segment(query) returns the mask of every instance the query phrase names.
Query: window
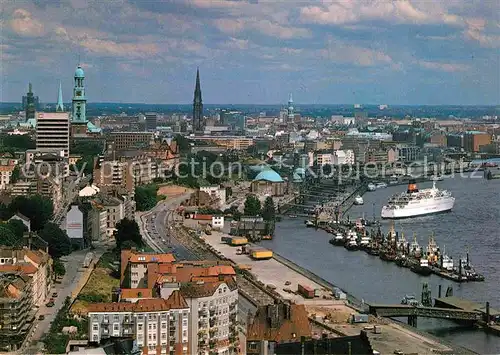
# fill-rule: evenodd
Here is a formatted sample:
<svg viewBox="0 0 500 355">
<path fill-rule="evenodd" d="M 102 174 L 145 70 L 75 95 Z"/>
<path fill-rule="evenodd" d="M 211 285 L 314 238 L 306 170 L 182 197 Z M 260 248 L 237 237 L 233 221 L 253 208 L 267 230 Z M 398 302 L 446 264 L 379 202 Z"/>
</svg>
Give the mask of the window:
<svg viewBox="0 0 500 355">
<path fill-rule="evenodd" d="M 138 331 L 142 331 L 143 329 L 143 323 L 138 323 Z"/>
<path fill-rule="evenodd" d="M 93 323 L 93 331 L 98 331 L 99 327 L 98 323 Z"/>
<path fill-rule="evenodd" d="M 161 329 L 167 329 L 167 323 L 166 322 L 162 322 L 161 325 Z"/>
<path fill-rule="evenodd" d="M 115 322 L 118 322 L 119 320 L 119 315 L 114 315 L 113 319 L 114 319 Z"/>
<path fill-rule="evenodd" d="M 184 327 L 188 326 L 188 319 L 183 319 L 182 322 L 182 326 Z"/>
<path fill-rule="evenodd" d="M 119 329 L 119 324 L 118 323 L 114 323 L 113 325 L 113 329 L 114 331 L 118 331 Z"/>
<path fill-rule="evenodd" d="M 185 337 L 187 337 L 187 330 L 183 330 L 182 335 L 183 339 Z"/>
<path fill-rule="evenodd" d="M 257 344 L 258 345 L 256 342 L 253 342 L 248 345 L 249 350 L 257 350 L 258 348 Z"/>
</svg>

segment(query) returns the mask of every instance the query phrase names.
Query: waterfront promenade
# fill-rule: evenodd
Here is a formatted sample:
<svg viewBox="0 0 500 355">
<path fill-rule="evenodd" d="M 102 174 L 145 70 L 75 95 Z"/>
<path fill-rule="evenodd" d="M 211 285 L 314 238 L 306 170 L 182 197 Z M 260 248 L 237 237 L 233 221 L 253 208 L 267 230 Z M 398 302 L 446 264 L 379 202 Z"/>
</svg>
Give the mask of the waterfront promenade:
<svg viewBox="0 0 500 355">
<path fill-rule="evenodd" d="M 359 334 L 365 326 L 375 324 L 380 327 L 381 334 L 369 334 L 373 347 L 382 353 L 391 353 L 399 349 L 408 353 L 429 353 L 434 352 L 454 354 L 469 352 L 454 349 L 448 345 L 442 344 L 439 340 L 423 334 L 414 332 L 407 328 L 387 320 L 370 317 L 370 324 L 363 323 L 359 324 L 350 324 L 348 320 L 351 314 L 357 313 L 357 309 L 350 306 L 349 302 L 333 299 L 329 283 L 308 271 L 278 256 L 268 260 L 253 260 L 247 255 L 237 255 L 237 247 L 233 247 L 221 242 L 221 237 L 229 235 L 219 232 L 212 232 L 211 236 L 206 234 L 202 237 L 206 244 L 237 265 L 245 265 L 251 268 L 250 272 L 262 283 L 262 287 L 269 285 L 284 299 L 305 305 L 311 317 L 328 318 L 328 326 L 338 335 L 348 335 Z M 285 289 L 296 291 L 299 283 L 320 290 L 320 296 L 313 299 L 305 299 L 301 295 L 286 292 Z M 288 281 L 290 285 L 284 285 Z"/>
</svg>

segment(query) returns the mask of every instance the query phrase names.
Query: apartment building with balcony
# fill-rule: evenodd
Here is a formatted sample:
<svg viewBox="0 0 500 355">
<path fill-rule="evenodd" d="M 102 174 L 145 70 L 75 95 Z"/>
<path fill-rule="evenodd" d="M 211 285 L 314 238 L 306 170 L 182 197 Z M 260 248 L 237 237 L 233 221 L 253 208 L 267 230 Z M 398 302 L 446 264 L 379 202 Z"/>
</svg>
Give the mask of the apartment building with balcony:
<svg viewBox="0 0 500 355">
<path fill-rule="evenodd" d="M 189 342 L 189 319 L 190 309 L 179 291 L 174 291 L 168 299 L 140 299 L 134 303 L 123 302 L 119 303 L 100 303 L 88 305 L 89 342 L 100 343 L 104 340 L 112 338 L 125 338 L 129 337 L 135 339 L 142 355 L 159 355 L 163 354 L 176 355 L 191 355 L 192 351 Z"/>
<path fill-rule="evenodd" d="M 109 155 L 104 157 L 96 158 L 94 164 L 93 178 L 94 182 L 98 187 L 113 186 L 122 187 L 126 189 L 129 193 L 133 193 L 136 186 L 151 183 L 158 175 L 158 167 L 155 161 L 146 155 L 135 152 L 129 152 L 118 157 Z"/>
<path fill-rule="evenodd" d="M 167 253 L 162 254 L 150 253 L 143 253 L 133 249 L 129 250 L 121 250 L 121 272 L 120 283 L 123 288 L 131 288 L 152 289 L 158 276 L 158 266 L 161 264 L 167 264 L 169 265 L 175 261 L 174 255 Z"/>
<path fill-rule="evenodd" d="M 52 260 L 48 253 L 42 250 L 32 250 L 25 248 L 0 247 L 0 273 L 20 273 L 26 276 L 30 279 L 31 286 L 32 304 L 36 306 L 42 306 L 45 302 L 49 295 L 52 282 Z"/>
<path fill-rule="evenodd" d="M 238 353 L 238 331 L 236 326 L 237 322 L 238 304 L 238 292 L 236 283 L 231 277 L 221 277 L 219 281 L 199 281 L 181 284 L 181 292 L 191 310 L 189 324 L 189 338 L 193 355 L 204 355 L 211 354 L 228 355 Z"/>
<path fill-rule="evenodd" d="M 0 273 L 0 351 L 5 352 L 18 351 L 21 347 L 27 335 L 31 329 L 35 316 L 35 311 L 33 307 L 32 284 L 30 277 L 22 273 L 16 272 L 7 272 L 5 273 Z"/>
</svg>

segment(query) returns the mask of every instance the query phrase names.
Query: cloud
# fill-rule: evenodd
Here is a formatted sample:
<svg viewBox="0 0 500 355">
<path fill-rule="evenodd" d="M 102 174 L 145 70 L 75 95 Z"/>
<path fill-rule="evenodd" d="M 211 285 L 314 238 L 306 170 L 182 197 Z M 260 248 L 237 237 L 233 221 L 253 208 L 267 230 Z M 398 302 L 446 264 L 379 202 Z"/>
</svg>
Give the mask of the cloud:
<svg viewBox="0 0 500 355">
<path fill-rule="evenodd" d="M 351 64 L 359 66 L 367 67 L 379 65 L 388 65 L 394 62 L 388 54 L 381 51 L 358 46 L 341 41 L 330 36 L 326 48 L 319 51 L 320 55 L 324 58 L 339 63 Z"/>
<path fill-rule="evenodd" d="M 33 17 L 31 13 L 24 9 L 20 8 L 15 10 L 10 21 L 10 27 L 16 34 L 27 37 L 40 37 L 44 35 L 44 26 L 40 21 Z"/>
<path fill-rule="evenodd" d="M 464 64 L 461 64 L 445 63 L 428 61 L 420 60 L 422 61 L 418 61 L 418 63 L 421 67 L 432 70 L 447 72 L 463 72 L 469 70 L 469 66 Z"/>
<path fill-rule="evenodd" d="M 305 38 L 312 36 L 311 30 L 297 27 L 284 26 L 266 19 L 229 19 L 218 19 L 214 21 L 214 24 L 221 32 L 232 35 L 248 30 L 255 30 L 262 34 L 272 37 L 276 37 L 282 39 Z"/>
<path fill-rule="evenodd" d="M 234 38 L 230 38 L 228 41 L 224 42 L 222 46 L 226 48 L 232 49 L 236 49 L 240 50 L 244 49 L 248 49 L 249 45 L 249 40 L 245 40 Z"/>
<path fill-rule="evenodd" d="M 301 19 L 305 22 L 329 25 L 340 25 L 351 24 L 366 21 L 382 20 L 392 23 L 420 24 L 429 23 L 438 23 L 455 24 L 460 22 L 460 17 L 455 15 L 444 12 L 437 5 L 433 8 L 420 9 L 413 5 L 413 3 L 407 0 L 380 0 L 376 1 L 358 0 L 345 1 L 340 0 L 336 1 L 324 1 L 324 6 L 306 6 L 300 9 L 300 13 Z"/>
</svg>

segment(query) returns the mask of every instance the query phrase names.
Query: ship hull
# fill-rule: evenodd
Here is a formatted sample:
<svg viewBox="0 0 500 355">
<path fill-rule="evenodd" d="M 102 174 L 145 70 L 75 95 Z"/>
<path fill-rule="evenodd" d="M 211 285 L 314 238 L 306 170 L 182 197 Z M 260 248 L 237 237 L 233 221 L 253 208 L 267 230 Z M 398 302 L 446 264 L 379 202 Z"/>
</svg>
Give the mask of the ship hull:
<svg viewBox="0 0 500 355">
<path fill-rule="evenodd" d="M 448 199 L 439 201 L 439 203 L 435 203 L 423 204 L 421 203 L 414 206 L 410 206 L 408 205 L 403 208 L 389 208 L 386 206 L 383 207 L 381 213 L 381 218 L 386 219 L 401 219 L 410 218 L 441 213 L 447 212 L 451 211 L 454 205 L 455 199 L 453 198 L 448 198 Z"/>
</svg>

